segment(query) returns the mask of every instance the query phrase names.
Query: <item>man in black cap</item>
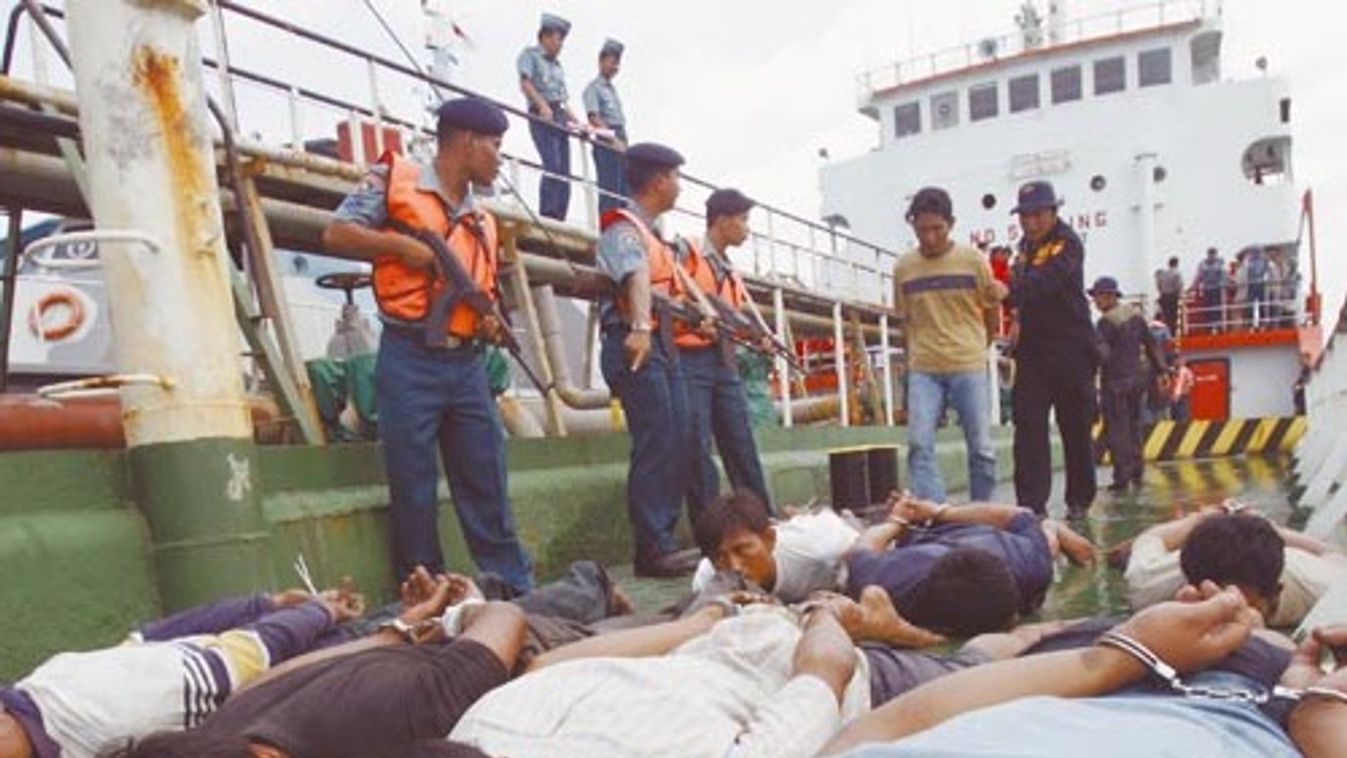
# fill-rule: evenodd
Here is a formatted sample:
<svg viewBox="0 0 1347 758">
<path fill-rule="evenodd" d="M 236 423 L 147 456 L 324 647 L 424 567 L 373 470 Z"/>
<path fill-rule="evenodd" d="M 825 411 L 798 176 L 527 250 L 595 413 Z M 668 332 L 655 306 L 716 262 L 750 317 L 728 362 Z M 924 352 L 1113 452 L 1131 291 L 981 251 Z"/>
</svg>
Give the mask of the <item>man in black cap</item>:
<svg viewBox="0 0 1347 758">
<path fill-rule="evenodd" d="M 1060 203 L 1050 182 L 1034 181 L 1020 187 L 1015 209 L 1024 234 L 1013 270 L 1008 300 L 1018 311 L 1019 334 L 1015 349 L 1017 369 L 1013 392 L 1015 486 L 1018 504 L 1043 515 L 1051 492 L 1052 471 L 1048 433 L 1048 412 L 1055 411 L 1065 455 L 1067 515 L 1077 518 L 1085 516 L 1096 494 L 1091 428 L 1095 414 L 1095 339 L 1083 282 L 1084 247 L 1078 235 L 1056 214 Z"/>
<path fill-rule="evenodd" d="M 624 47 L 621 42 L 608 38 L 600 51 L 598 65 L 600 74 L 583 90 L 583 100 L 590 126 L 612 136 L 596 136 L 593 151 L 598 185 L 600 189 L 599 206 L 601 214 L 622 206 L 627 191 L 625 183 L 622 152 L 627 148 L 626 118 L 613 80 L 619 71 Z"/>
<path fill-rule="evenodd" d="M 1104 276 L 1097 279 L 1088 292 L 1101 315 L 1097 323 L 1098 350 L 1101 363 L 1100 396 L 1106 444 L 1112 456 L 1113 480 L 1108 489 L 1118 493 L 1125 492 L 1129 486 L 1141 487 L 1144 462 L 1142 451 L 1143 443 L 1140 421 L 1142 403 L 1147 393 L 1148 373 L 1141 369 L 1141 355 L 1143 351 L 1156 377 L 1164 376 L 1170 371 L 1154 339 L 1148 323 L 1136 306 L 1120 303 L 1121 293 L 1116 278 Z"/>
<path fill-rule="evenodd" d="M 752 429 L 744 386 L 740 377 L 733 344 L 726 344 L 713 332 L 684 329 L 676 337 L 688 393 L 691 442 L 687 493 L 690 519 L 694 525 L 703 507 L 719 494 L 719 479 L 711 454 L 712 436 L 733 489 L 750 491 L 771 511 L 770 500 Z M 742 244 L 749 236 L 748 218 L 754 202 L 734 188 L 716 189 L 706 200 L 707 233 L 700 244 L 689 242 L 679 246 L 680 264 L 699 296 L 717 297 L 727 306 L 751 319 L 757 315 L 746 310 L 750 302 L 747 291 L 729 259 L 728 249 Z"/>
<path fill-rule="evenodd" d="M 678 169 L 684 160 L 674 149 L 652 143 L 638 143 L 627 150 L 626 175 L 633 203 L 604 215 L 597 250 L 598 269 L 614 284 L 614 294 L 601 300 L 601 367 L 607 384 L 621 401 L 632 443 L 627 489 L 629 515 L 636 538 L 635 570 L 638 576 L 675 576 L 692 572 L 696 555 L 679 554 L 674 534 L 682 495 L 686 488 L 688 423 L 686 388 L 671 333 L 671 317 L 663 303 L 681 299 L 683 293 L 674 272 L 674 253 L 655 231 L 655 219 L 674 206 L 680 190 Z"/>
<path fill-rule="evenodd" d="M 498 342 L 503 326 L 495 317 L 479 315 L 463 301 L 438 325 L 426 324 L 446 282 L 433 251 L 419 240 L 393 230 L 394 223 L 443 236 L 478 289 L 497 299 L 497 231 L 495 218 L 478 206 L 471 184 L 489 185 L 499 172 L 501 137 L 509 123 L 496 105 L 471 97 L 444 102 L 438 112 L 437 151 L 433 164 L 424 166 L 398 155 L 387 154 L 337 210 L 322 239 L 328 251 L 372 262 L 374 292 L 383 322 L 377 370 L 379 430 L 389 484 L 394 563 L 399 577 L 406 577 L 417 564 L 437 574 L 445 570 L 439 539 L 436 452 L 438 447 L 461 528 L 477 568 L 500 575 L 515 591 L 527 591 L 533 584 L 531 561 L 516 535 L 508 500 L 504 436 L 488 383 L 483 358 L 485 344 Z"/>
<path fill-rule="evenodd" d="M 567 104 L 567 92 L 563 70 L 558 58 L 571 25 L 569 21 L 550 13 L 543 13 L 537 35 L 538 44 L 524 49 L 519 55 L 517 63 L 521 89 L 526 99 L 529 112 L 534 118 L 530 120 L 530 133 L 545 172 L 552 175 L 541 178 L 539 210 L 542 216 L 565 221 L 569 205 L 570 185 L 567 178 L 570 172 L 570 148 L 568 130 L 575 121 Z"/>
</svg>

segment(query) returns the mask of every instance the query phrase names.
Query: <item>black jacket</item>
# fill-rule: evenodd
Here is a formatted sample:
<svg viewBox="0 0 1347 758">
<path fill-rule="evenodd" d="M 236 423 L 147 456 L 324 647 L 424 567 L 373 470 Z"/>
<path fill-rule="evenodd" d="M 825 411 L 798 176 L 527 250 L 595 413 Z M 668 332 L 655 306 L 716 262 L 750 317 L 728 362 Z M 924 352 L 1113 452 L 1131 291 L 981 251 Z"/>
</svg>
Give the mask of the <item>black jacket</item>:
<svg viewBox="0 0 1347 758">
<path fill-rule="evenodd" d="M 1085 353 L 1093 355 L 1095 336 L 1084 284 L 1084 251 L 1082 241 L 1065 222 L 1060 220 L 1042 243 L 1033 246 L 1027 239 L 1021 240 L 1020 249 L 1024 260 L 1013 267 L 1008 302 L 1017 310 L 1019 327 L 1016 356 L 1023 359 Z"/>
</svg>

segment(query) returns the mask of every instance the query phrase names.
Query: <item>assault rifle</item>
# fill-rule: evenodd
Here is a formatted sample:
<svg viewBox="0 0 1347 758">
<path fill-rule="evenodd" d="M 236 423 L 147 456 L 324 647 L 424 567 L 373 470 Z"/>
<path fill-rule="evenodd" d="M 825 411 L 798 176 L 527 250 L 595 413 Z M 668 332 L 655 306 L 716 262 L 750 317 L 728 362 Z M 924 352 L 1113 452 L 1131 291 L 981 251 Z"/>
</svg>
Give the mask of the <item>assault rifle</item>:
<svg viewBox="0 0 1347 758">
<path fill-rule="evenodd" d="M 394 230 L 417 240 L 428 247 L 435 255 L 435 267 L 444 285 L 437 290 L 432 287 L 431 301 L 423 327 L 426 344 L 432 347 L 445 347 L 449 343 L 448 325 L 456 306 L 461 303 L 466 304 L 481 318 L 494 317 L 500 324 L 499 343 L 518 364 L 532 384 L 546 397 L 553 387 L 542 381 L 523 357 L 522 347 L 512 331 L 510 322 L 495 300 L 478 286 L 457 256 L 449 247 L 445 238 L 430 229 L 418 228 L 398 220 L 391 220 L 388 225 Z M 468 219 L 470 231 L 483 247 L 488 245 L 479 220 L 475 215 Z"/>
<path fill-rule="evenodd" d="M 789 368 L 803 375 L 805 371 L 794 351 L 781 342 L 765 325 L 749 297 L 748 302 L 754 309 L 753 318 L 736 308 L 717 294 L 703 291 L 689 275 L 675 264 L 675 274 L 682 286 L 690 292 L 694 298 L 708 306 L 715 313 L 717 333 L 726 352 L 728 362 L 733 365 L 731 343 L 739 344 L 762 354 L 782 358 Z M 734 270 L 726 270 L 726 275 L 733 278 L 738 285 L 742 287 Z M 687 245 L 686 241 L 680 239 L 675 245 Z M 764 349 L 764 343 L 771 348 Z"/>
</svg>

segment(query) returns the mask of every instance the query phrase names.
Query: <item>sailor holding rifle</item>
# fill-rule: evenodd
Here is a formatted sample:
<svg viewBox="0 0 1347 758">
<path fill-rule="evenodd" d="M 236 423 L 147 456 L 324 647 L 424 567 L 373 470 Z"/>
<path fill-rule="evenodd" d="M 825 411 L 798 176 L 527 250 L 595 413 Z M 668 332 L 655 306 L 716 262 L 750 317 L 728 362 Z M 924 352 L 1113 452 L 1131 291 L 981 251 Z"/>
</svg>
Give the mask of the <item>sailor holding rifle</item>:
<svg viewBox="0 0 1347 758">
<path fill-rule="evenodd" d="M 510 341 L 497 304 L 497 226 L 494 217 L 478 205 L 471 184 L 489 185 L 499 172 L 501 136 L 509 125 L 500 107 L 475 97 L 446 101 L 438 110 L 437 152 L 430 166 L 391 153 L 384 155 L 357 190 L 343 201 L 322 239 L 328 251 L 372 262 L 374 291 L 383 324 L 377 369 L 379 428 L 389 485 L 394 564 L 399 577 L 407 577 L 418 564 L 435 574 L 445 570 L 439 539 L 436 452 L 438 448 L 465 540 L 478 570 L 496 573 L 516 591 L 525 592 L 533 586 L 532 563 L 516 535 L 508 498 L 504 435 L 489 388 L 483 358 L 484 344 Z"/>
<path fill-rule="evenodd" d="M 685 241 L 677 246 L 681 265 L 680 280 L 698 302 L 716 314 L 719 330 L 708 334 L 704 329 L 682 328 L 676 338 L 688 392 L 691 443 L 687 492 L 690 517 L 694 524 L 702 508 L 719 494 L 719 479 L 711 454 L 712 436 L 733 489 L 749 491 L 770 508 L 770 499 L 754 439 L 744 386 L 737 369 L 735 336 L 768 355 L 775 351 L 769 332 L 728 257 L 729 248 L 743 244 L 749 235 L 748 218 L 754 202 L 737 190 L 727 188 L 714 191 L 705 202 L 707 231 L 701 244 Z"/>
<path fill-rule="evenodd" d="M 687 309 L 680 301 L 684 293 L 675 273 L 674 253 L 655 231 L 655 219 L 673 207 L 679 194 L 679 168 L 685 161 L 674 149 L 651 143 L 639 143 L 627 149 L 626 177 L 632 200 L 629 207 L 611 210 L 601 218 L 602 231 L 597 250 L 598 270 L 613 282 L 615 292 L 601 302 L 602 347 L 601 364 L 605 380 L 622 404 L 633 445 L 627 487 L 629 517 L 636 537 L 635 571 L 638 576 L 676 576 L 692 572 L 696 555 L 679 555 L 673 531 L 678 520 L 680 495 L 685 491 L 687 471 L 687 395 L 673 336 L 675 309 Z"/>
</svg>

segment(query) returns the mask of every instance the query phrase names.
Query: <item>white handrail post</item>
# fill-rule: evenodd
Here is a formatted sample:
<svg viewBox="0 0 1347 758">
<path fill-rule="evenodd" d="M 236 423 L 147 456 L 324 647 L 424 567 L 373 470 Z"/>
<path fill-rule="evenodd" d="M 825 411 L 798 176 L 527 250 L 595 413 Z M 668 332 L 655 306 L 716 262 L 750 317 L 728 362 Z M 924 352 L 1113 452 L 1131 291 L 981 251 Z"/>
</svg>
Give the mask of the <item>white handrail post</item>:
<svg viewBox="0 0 1347 758">
<path fill-rule="evenodd" d="M 885 413 L 885 422 L 887 426 L 893 426 L 895 420 L 892 374 L 892 365 L 889 326 L 889 318 L 887 313 L 882 313 L 879 318 L 879 326 L 881 334 L 881 369 L 884 379 L 883 394 Z"/>
<path fill-rule="evenodd" d="M 838 389 L 840 425 L 844 427 L 849 426 L 849 409 L 847 379 L 847 371 L 845 359 L 846 352 L 845 347 L 843 322 L 842 317 L 842 305 L 840 301 L 835 301 L 833 307 L 834 335 L 834 351 L 835 367 Z"/>
<path fill-rule="evenodd" d="M 793 413 L 789 372 L 789 366 L 783 356 L 778 355 L 775 359 L 775 369 L 777 374 L 779 391 L 781 397 L 782 419 L 782 427 L 787 428 L 793 427 Z M 783 289 L 777 286 L 773 291 L 773 303 L 775 327 L 777 338 L 780 342 L 794 350 L 793 346 L 788 339 Z"/>
</svg>

